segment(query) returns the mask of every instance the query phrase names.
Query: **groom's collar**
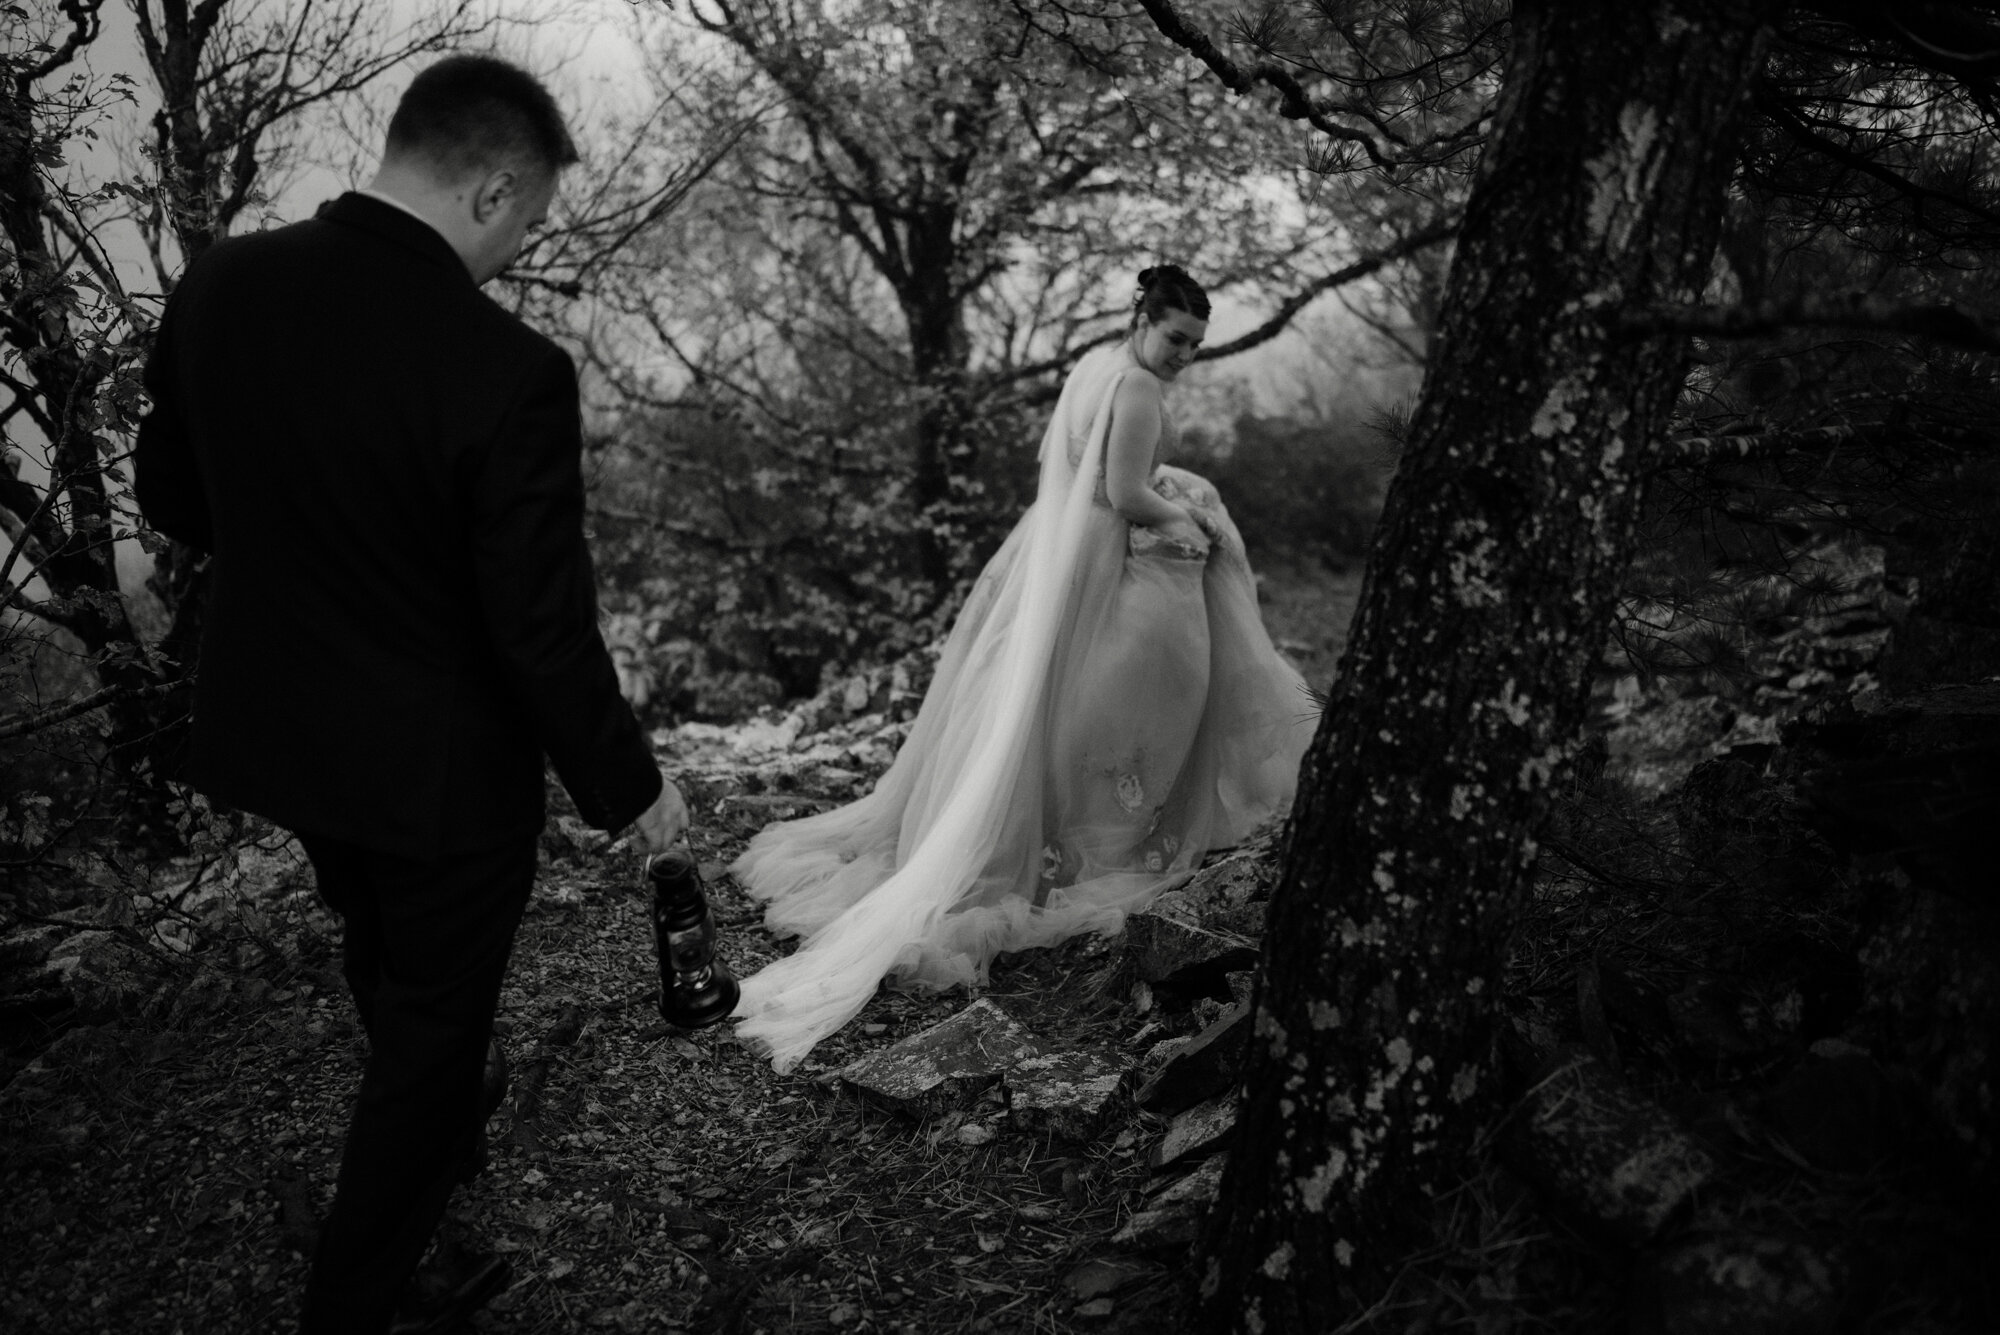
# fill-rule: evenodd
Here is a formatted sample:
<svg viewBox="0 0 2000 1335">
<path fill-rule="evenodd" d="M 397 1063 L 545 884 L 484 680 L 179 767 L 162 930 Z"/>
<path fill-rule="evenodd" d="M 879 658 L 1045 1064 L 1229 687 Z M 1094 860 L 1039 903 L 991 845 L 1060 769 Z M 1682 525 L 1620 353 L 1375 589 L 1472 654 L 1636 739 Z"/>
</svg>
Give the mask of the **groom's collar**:
<svg viewBox="0 0 2000 1335">
<path fill-rule="evenodd" d="M 353 192 L 389 205 L 423 222 L 434 231 L 442 231 L 413 207 L 389 194 L 379 190 L 364 187 Z"/>
<path fill-rule="evenodd" d="M 441 233 L 413 211 L 397 203 L 367 192 L 350 191 L 322 206 L 315 217 L 370 232 L 414 251 L 431 261 L 444 266 L 470 282 L 471 276 L 464 263 Z"/>
</svg>

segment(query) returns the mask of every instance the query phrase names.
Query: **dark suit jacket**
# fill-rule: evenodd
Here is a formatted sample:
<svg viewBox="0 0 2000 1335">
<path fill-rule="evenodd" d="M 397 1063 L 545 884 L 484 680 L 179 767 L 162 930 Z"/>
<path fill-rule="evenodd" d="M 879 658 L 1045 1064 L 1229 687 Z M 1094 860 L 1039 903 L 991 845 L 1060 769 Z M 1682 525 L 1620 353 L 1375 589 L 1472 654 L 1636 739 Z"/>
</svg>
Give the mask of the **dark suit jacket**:
<svg viewBox="0 0 2000 1335">
<path fill-rule="evenodd" d="M 145 379 L 154 404 L 138 435 L 135 491 L 144 514 L 160 531 L 213 554 L 188 777 L 205 793 L 293 828 L 416 858 L 491 846 L 541 826 L 545 752 L 586 820 L 610 830 L 630 822 L 659 794 L 660 780 L 597 629 L 593 571 L 583 535 L 578 401 L 574 368 L 564 351 L 483 296 L 446 240 L 419 219 L 378 200 L 349 193 L 308 221 L 219 243 L 190 268 L 169 302 Z"/>
</svg>

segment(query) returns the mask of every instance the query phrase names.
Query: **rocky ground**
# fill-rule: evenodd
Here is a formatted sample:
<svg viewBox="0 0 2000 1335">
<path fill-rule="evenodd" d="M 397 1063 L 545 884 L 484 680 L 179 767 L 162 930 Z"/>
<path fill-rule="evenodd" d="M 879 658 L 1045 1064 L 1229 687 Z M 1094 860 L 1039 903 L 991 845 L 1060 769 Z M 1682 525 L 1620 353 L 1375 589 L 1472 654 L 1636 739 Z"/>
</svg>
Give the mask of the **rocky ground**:
<svg viewBox="0 0 2000 1335">
<path fill-rule="evenodd" d="M 1604 693 L 1605 774 L 1580 773 L 1566 796 L 1509 979 L 1508 1055 L 1519 1095 L 1475 1174 L 1437 1203 L 1440 1239 L 1377 1318 L 1406 1330 L 1949 1331 L 1989 1329 L 1998 1307 L 1973 1238 L 1992 1085 L 1979 1036 L 1994 1014 L 1986 917 L 1878 850 L 1835 848 L 1802 820 L 1813 766 L 1872 727 L 1902 757 L 1921 728 L 1961 737 L 1992 726 L 2000 705 L 1979 694 L 1883 707 L 1859 675 L 1881 638 L 1879 603 L 1863 597 L 1770 654 L 1720 707 L 1698 688 Z M 914 1332 L 1171 1331 L 1183 1299 L 1190 1237 L 1229 1147 L 1229 1092 L 1274 853 L 1270 839 L 1216 856 L 1196 881 L 1130 921 L 1124 934 L 1001 959 L 978 997 L 883 994 L 794 1074 L 779 1077 L 722 1029 L 687 1035 L 664 1026 L 636 858 L 559 815 L 501 1009 L 514 1089 L 492 1125 L 492 1165 L 454 1204 L 453 1231 L 511 1255 L 517 1281 L 477 1322 L 481 1331 Z M 300 1252 L 326 1199 L 361 1052 L 326 920 L 295 847 L 267 833 L 164 868 L 90 864 L 103 896 L 94 916 L 18 929 L 0 944 L 0 1330 L 260 1332 L 282 1327 L 304 1275 Z M 723 869 L 752 832 L 861 792 L 892 755 L 925 684 L 922 658 L 849 678 L 802 707 L 726 728 L 689 725 L 659 736 L 699 812 L 694 835 L 731 964 L 746 973 L 779 951 Z M 1274 631 L 1328 671 L 1339 647 L 1324 608 Z M 1918 956 L 1950 976 L 1910 984 Z"/>
<path fill-rule="evenodd" d="M 635 859 L 566 816 L 554 824 L 498 1023 L 515 1068 L 512 1094 L 493 1124 L 491 1168 L 457 1200 L 454 1228 L 512 1256 L 518 1281 L 479 1322 L 483 1330 L 893 1331 L 1159 1329 L 1192 1216 L 1170 1218 L 1165 1254 L 1150 1235 L 1111 1241 L 1142 1212 L 1164 1121 L 1134 1106 L 1136 1059 L 1222 1012 L 1214 999 L 1170 1007 L 1150 999 L 1119 942 L 1091 938 L 1001 961 L 981 998 L 883 995 L 793 1075 L 781 1077 L 720 1031 L 673 1031 L 657 1016 L 658 982 Z M 210 868 L 214 905 L 254 906 L 265 939 L 285 944 L 248 969 L 134 947 L 119 931 L 46 928 L 14 934 L 10 950 L 50 949 L 34 976 L 81 1005 L 50 1046 L 10 1064 L 0 1106 L 6 1273 L 0 1328 L 28 1331 L 261 1331 L 279 1327 L 303 1279 L 302 1247 L 328 1192 L 363 1046 L 339 977 L 333 934 L 294 846 L 273 838 Z M 801 740 L 784 721 L 738 730 L 691 728 L 672 739 L 705 816 L 694 833 L 731 963 L 746 973 L 778 951 L 722 867 L 764 822 L 833 802 L 888 756 L 901 726 L 882 711 Z M 1032 1088 L 1021 1071 L 948 1060 L 931 1074 L 874 1080 L 864 1068 L 954 1015 L 1006 1031 L 1008 1064 L 1059 1057 Z"/>
</svg>

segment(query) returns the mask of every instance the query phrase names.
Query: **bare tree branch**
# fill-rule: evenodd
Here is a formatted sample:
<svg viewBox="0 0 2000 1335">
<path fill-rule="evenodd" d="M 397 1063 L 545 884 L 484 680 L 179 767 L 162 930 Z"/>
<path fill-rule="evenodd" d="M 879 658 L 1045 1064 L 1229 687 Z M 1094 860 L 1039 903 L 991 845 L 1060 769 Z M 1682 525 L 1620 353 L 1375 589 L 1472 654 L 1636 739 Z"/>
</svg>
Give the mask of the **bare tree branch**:
<svg viewBox="0 0 2000 1335">
<path fill-rule="evenodd" d="M 1283 331 L 1297 314 L 1324 292 L 1350 284 L 1418 251 L 1451 240 L 1458 232 L 1458 218 L 1454 215 L 1436 221 L 1382 251 L 1321 276 L 1287 298 L 1269 318 L 1252 330 L 1226 343 L 1202 349 L 1197 360 L 1215 360 L 1235 355 L 1260 345 Z"/>
<path fill-rule="evenodd" d="M 1272 61 L 1247 69 L 1225 56 L 1208 35 L 1190 24 L 1171 0 L 1138 0 L 1163 35 L 1203 61 L 1233 93 L 1244 94 L 1262 82 L 1280 93 L 1279 114 L 1288 119 L 1305 121 L 1328 137 L 1360 147 L 1377 167 L 1393 166 L 1393 158 L 1378 145 L 1374 136 L 1332 120 L 1327 107 L 1311 100 L 1293 73 Z"/>
<path fill-rule="evenodd" d="M 1803 297 L 1725 307 L 1703 306 L 1659 307 L 1627 313 L 1614 322 L 1620 333 L 1640 337 L 1674 333 L 1727 338 L 1750 337 L 1810 326 L 1830 326 L 1869 331 L 1906 333 L 1985 353 L 2000 351 L 2000 332 L 1991 323 L 1950 305 L 1906 305 L 1863 293 L 1824 297 Z"/>
<path fill-rule="evenodd" d="M 1847 445 L 1876 447 L 1901 444 L 1969 443 L 1994 437 L 1992 432 L 1981 433 L 1970 428 L 1888 422 L 1875 422 L 1794 430 L 1674 437 L 1657 442 L 1648 452 L 1651 472 L 1723 462 L 1747 462 L 1775 458 L 1790 454 L 1826 451 Z"/>
<path fill-rule="evenodd" d="M 0 740 L 7 740 L 40 731 L 72 718 L 116 703 L 156 698 L 177 689 L 179 682 L 166 682 L 137 687 L 116 686 L 103 688 L 89 695 L 67 703 L 0 721 Z"/>
<path fill-rule="evenodd" d="M 24 69 L 15 79 L 24 97 L 29 87 L 72 62 L 80 50 L 94 42 L 101 32 L 101 11 L 104 0 L 64 0 L 59 9 L 72 25 L 62 44 L 36 65 Z"/>
</svg>

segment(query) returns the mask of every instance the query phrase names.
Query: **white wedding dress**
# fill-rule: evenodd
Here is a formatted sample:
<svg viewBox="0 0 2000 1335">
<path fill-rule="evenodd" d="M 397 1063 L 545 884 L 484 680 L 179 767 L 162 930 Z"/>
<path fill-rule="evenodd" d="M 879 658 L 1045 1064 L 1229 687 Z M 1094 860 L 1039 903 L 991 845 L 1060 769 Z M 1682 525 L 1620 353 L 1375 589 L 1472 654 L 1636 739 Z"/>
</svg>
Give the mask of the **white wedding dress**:
<svg viewBox="0 0 2000 1335">
<path fill-rule="evenodd" d="M 870 794 L 844 807 L 761 831 L 731 870 L 766 909 L 772 931 L 803 938 L 798 950 L 743 981 L 738 1033 L 784 1072 L 863 1007 L 886 976 L 926 990 L 982 981 L 995 954 L 1050 944 L 1083 931 L 1116 932 L 1126 915 L 1190 875 L 1207 849 L 1235 844 L 1288 801 L 1317 716 L 1299 674 L 1276 652 L 1262 623 L 1240 536 L 1208 482 L 1181 469 L 1155 466 L 1154 489 L 1201 512 L 1215 542 L 1206 550 L 1178 544 L 1121 518 L 1104 498 L 1104 454 L 1115 388 L 1124 375 L 1149 375 L 1123 343 L 1090 353 L 1069 376 L 1043 441 L 1038 497 L 981 574 L 947 641 L 925 700 L 898 757 Z"/>
</svg>

